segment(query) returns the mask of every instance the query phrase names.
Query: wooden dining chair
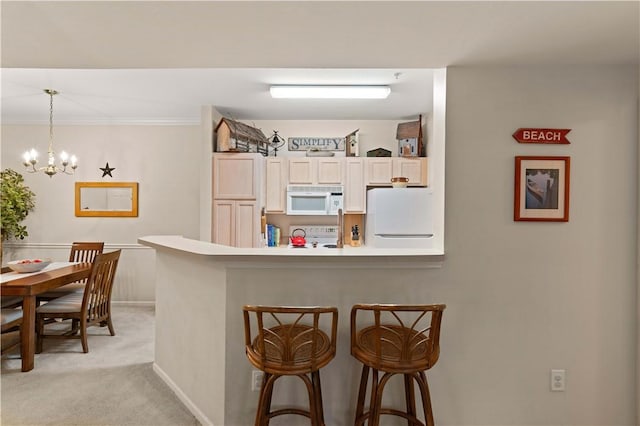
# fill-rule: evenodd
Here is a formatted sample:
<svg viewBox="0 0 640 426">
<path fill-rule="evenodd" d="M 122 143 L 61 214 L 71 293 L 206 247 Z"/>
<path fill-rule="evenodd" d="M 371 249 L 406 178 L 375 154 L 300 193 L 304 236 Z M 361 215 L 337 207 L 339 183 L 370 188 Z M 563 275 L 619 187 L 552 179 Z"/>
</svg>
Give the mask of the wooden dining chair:
<svg viewBox="0 0 640 426">
<path fill-rule="evenodd" d="M 255 426 L 267 426 L 272 417 L 288 414 L 302 415 L 310 418 L 312 426 L 324 426 L 322 396 L 319 371 L 335 357 L 336 351 L 337 323 L 338 312 L 336 307 L 307 307 L 255 306 L 245 305 L 243 310 L 245 329 L 245 349 L 247 357 L 252 365 L 264 372 L 256 415 Z M 289 406 L 271 411 L 271 402 L 275 381 L 284 376 L 297 376 L 305 383 L 309 399 L 309 410 Z"/>
<path fill-rule="evenodd" d="M 69 262 L 75 262 L 92 263 L 99 254 L 103 253 L 104 246 L 104 242 L 73 242 L 71 248 L 69 256 Z M 83 292 L 86 284 L 86 280 L 83 280 L 52 289 L 37 296 L 38 302 L 51 300 L 74 293 Z"/>
<path fill-rule="evenodd" d="M 22 306 L 22 296 L 0 296 L 0 307 L 4 309 L 14 308 Z M 2 274 L 11 272 L 13 270 L 9 267 L 5 266 L 0 268 Z"/>
<path fill-rule="evenodd" d="M 87 327 L 93 325 L 107 326 L 111 335 L 115 335 L 111 317 L 111 297 L 113 284 L 121 250 L 111 252 L 97 255 L 93 263 L 91 274 L 88 279 L 83 293 L 72 293 L 46 303 L 36 309 L 36 321 L 37 339 L 36 352 L 40 353 L 42 349 L 42 341 L 46 338 L 81 338 L 83 352 L 88 353 Z M 45 323 L 50 319 L 72 319 L 71 328 L 66 334 L 45 334 Z"/>
<path fill-rule="evenodd" d="M 1 353 L 3 354 L 21 343 L 21 330 L 23 314 L 22 309 L 1 309 L 0 319 L 1 327 Z"/>
<path fill-rule="evenodd" d="M 379 426 L 381 414 L 398 416 L 406 419 L 409 425 L 415 426 L 422 425 L 433 426 L 434 422 L 428 385 L 425 371 L 433 367 L 439 358 L 440 350 L 439 341 L 442 315 L 446 305 L 442 304 L 421 305 L 369 304 L 359 304 L 352 307 L 351 316 L 351 355 L 363 364 L 356 409 L 354 426 L 362 426 L 368 419 L 367 426 Z M 396 374 L 403 375 L 406 411 L 382 405 L 383 392 L 390 379 Z M 415 397 L 414 382 L 418 385 L 421 395 L 425 423 L 421 422 L 417 416 Z M 366 412 L 364 406 L 368 379 L 370 370 L 372 377 L 369 408 Z"/>
</svg>

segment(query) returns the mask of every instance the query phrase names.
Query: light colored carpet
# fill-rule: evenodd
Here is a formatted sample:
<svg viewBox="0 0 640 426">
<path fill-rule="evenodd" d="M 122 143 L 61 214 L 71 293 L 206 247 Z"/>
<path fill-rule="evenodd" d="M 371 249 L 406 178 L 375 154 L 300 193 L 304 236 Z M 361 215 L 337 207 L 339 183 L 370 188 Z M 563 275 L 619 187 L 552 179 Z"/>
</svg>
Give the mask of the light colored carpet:
<svg viewBox="0 0 640 426">
<path fill-rule="evenodd" d="M 111 308 L 116 336 L 110 336 L 107 327 L 89 327 L 89 353 L 83 354 L 80 340 L 45 340 L 42 354 L 36 354 L 34 371 L 21 373 L 19 351 L 15 350 L 2 356 L 0 384 L 1 398 L 0 423 L 4 426 L 31 425 L 119 425 L 145 426 L 166 425 L 200 425 L 197 421 L 172 392 L 152 370 L 154 329 L 154 308 L 150 306 L 137 306 L 115 305 Z M 60 324 L 51 324 L 55 329 Z"/>
</svg>

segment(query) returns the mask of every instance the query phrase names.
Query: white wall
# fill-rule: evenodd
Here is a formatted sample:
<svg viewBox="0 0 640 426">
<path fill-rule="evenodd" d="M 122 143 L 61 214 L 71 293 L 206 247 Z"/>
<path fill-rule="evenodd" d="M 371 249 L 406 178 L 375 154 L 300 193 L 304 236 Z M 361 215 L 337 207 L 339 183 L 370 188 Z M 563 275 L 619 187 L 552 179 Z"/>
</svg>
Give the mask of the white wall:
<svg viewBox="0 0 640 426">
<path fill-rule="evenodd" d="M 25 172 L 21 160 L 23 152 L 33 147 L 39 151 L 41 160 L 46 156 L 48 140 L 48 126 L 2 125 L 1 169 L 11 168 L 23 174 L 26 183 L 35 194 L 35 209 L 24 221 L 30 235 L 16 247 L 8 244 L 5 260 L 29 256 L 38 256 L 66 260 L 71 241 L 103 240 L 107 250 L 122 248 L 123 252 L 112 299 L 131 301 L 154 301 L 154 251 L 137 245 L 137 238 L 142 235 L 175 234 L 199 238 L 199 155 L 200 131 L 198 126 L 54 126 L 54 149 L 74 153 L 79 159 L 79 166 L 74 176 L 56 175 L 50 178 L 42 173 L 32 174 Z M 74 208 L 74 181 L 139 181 L 139 216 L 135 218 L 105 218 L 75 217 Z M 105 167 L 106 161 L 113 168 L 112 177 L 102 177 L 101 167 Z"/>
<path fill-rule="evenodd" d="M 256 394 L 249 392 L 250 367 L 243 355 L 240 320 L 243 303 L 282 303 L 303 298 L 307 287 L 327 289 L 322 300 L 307 300 L 309 304 L 331 303 L 339 307 L 342 327 L 346 327 L 350 305 L 361 302 L 447 303 L 443 319 L 441 359 L 429 373 L 436 425 L 634 425 L 638 396 L 635 384 L 637 327 L 635 278 L 637 197 L 637 96 L 638 76 L 635 67 L 607 67 L 523 68 L 449 68 L 447 77 L 446 252 L 444 264 L 441 269 L 407 270 L 314 269 L 306 271 L 276 269 L 237 269 L 229 272 L 228 306 L 238 306 L 237 313 L 228 312 L 227 371 L 234 375 L 227 378 L 226 400 L 227 424 L 252 424 Z M 571 155 L 571 210 L 569 223 L 529 223 L 512 221 L 514 160 L 515 155 Z M 349 336 L 339 335 L 337 358 L 322 371 L 327 424 L 349 424 L 357 391 L 358 367 L 349 354 Z M 570 146 L 520 145 L 510 135 L 519 127 L 570 128 Z M 567 391 L 550 393 L 549 369 L 567 369 Z M 352 400 L 331 399 L 335 387 L 352 389 Z M 288 398 L 296 398 L 293 385 L 278 389 Z M 355 301 L 353 294 L 369 294 Z"/>
</svg>

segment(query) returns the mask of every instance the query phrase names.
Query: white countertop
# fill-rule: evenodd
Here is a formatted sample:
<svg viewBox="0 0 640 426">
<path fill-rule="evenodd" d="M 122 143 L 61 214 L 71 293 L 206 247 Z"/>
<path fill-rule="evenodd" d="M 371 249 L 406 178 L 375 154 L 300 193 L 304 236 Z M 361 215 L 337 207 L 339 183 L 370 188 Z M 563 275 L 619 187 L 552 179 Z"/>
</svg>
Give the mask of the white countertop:
<svg viewBox="0 0 640 426">
<path fill-rule="evenodd" d="M 444 259 L 444 253 L 433 249 L 412 249 L 357 247 L 346 246 L 342 249 L 316 248 L 290 248 L 286 246 L 257 248 L 238 248 L 185 238 L 178 235 L 153 235 L 137 238 L 140 244 L 155 248 L 165 248 L 200 255 L 216 257 L 220 260 L 231 262 L 242 262 L 251 261 L 253 266 L 265 266 L 255 264 L 266 262 L 270 264 L 307 258 L 316 262 L 320 260 L 330 261 L 334 266 L 336 262 L 348 264 L 376 261 L 379 265 L 380 258 L 386 258 L 393 262 L 394 267 L 400 266 L 397 261 L 409 262 L 408 267 L 439 267 Z"/>
</svg>

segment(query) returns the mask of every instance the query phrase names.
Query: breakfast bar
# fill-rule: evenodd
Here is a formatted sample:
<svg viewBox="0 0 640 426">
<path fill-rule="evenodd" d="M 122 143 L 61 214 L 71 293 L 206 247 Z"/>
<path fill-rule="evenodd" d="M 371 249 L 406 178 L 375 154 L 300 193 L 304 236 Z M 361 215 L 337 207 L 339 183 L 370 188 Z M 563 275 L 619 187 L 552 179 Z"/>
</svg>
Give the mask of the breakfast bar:
<svg viewBox="0 0 640 426">
<path fill-rule="evenodd" d="M 362 247 L 346 247 L 342 249 L 295 249 L 284 247 L 236 248 L 170 235 L 140 237 L 138 242 L 156 250 L 156 326 L 154 370 L 173 390 L 203 425 L 253 424 L 258 393 L 251 390 L 251 366 L 245 356 L 242 317 L 242 306 L 246 304 L 277 305 L 336 306 L 339 311 L 337 356 L 323 371 L 323 393 L 333 396 L 325 401 L 325 424 L 344 425 L 352 423 L 360 371 L 349 353 L 349 329 L 348 312 L 355 303 L 414 303 L 416 291 L 430 285 L 424 281 L 424 269 L 432 268 L 436 272 L 443 266 L 444 254 L 434 249 L 381 249 Z M 304 406 L 307 402 L 298 382 L 283 382 L 273 402 L 274 406 L 279 404 L 278 398 Z"/>
</svg>

